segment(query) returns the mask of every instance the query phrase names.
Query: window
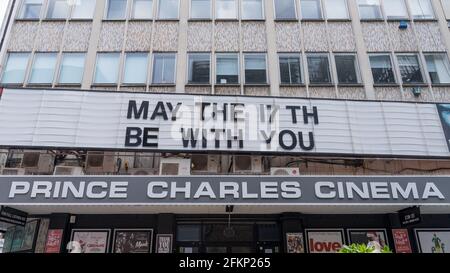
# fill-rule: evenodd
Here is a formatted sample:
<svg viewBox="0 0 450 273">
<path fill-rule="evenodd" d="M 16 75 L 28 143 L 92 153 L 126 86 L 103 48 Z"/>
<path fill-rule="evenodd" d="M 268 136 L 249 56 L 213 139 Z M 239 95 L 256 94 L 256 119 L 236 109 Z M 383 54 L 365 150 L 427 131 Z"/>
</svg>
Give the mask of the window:
<svg viewBox="0 0 450 273">
<path fill-rule="evenodd" d="M 133 19 L 151 19 L 153 15 L 153 0 L 134 0 L 133 3 L 132 11 L 132 15 L 131 15 Z"/>
<path fill-rule="evenodd" d="M 373 56 L 369 56 L 372 73 L 375 85 L 376 84 L 391 84 L 396 82 L 395 80 L 394 71 L 393 71 L 391 59 L 389 55 L 371 55 Z"/>
<path fill-rule="evenodd" d="M 215 4 L 216 4 L 216 18 L 219 19 L 236 19 L 237 17 L 237 13 L 236 0 L 217 0 Z"/>
<path fill-rule="evenodd" d="M 430 76 L 432 84 L 449 84 L 450 82 L 450 64 L 448 58 L 446 54 L 426 54 L 425 57 L 427 64 L 428 72 Z"/>
<path fill-rule="evenodd" d="M 198 53 L 189 54 L 189 59 L 188 66 L 189 64 L 188 73 L 188 83 L 193 84 L 206 84 L 210 83 L 210 54 Z"/>
<path fill-rule="evenodd" d="M 196 19 L 207 19 L 211 18 L 211 0 L 191 0 L 191 18 Z"/>
<path fill-rule="evenodd" d="M 263 11 L 263 5 L 262 0 L 241 0 L 242 8 L 242 19 L 262 19 L 264 18 Z"/>
<path fill-rule="evenodd" d="M 99 84 L 116 84 L 117 82 L 119 67 L 119 63 L 120 53 L 98 53 L 97 58 L 96 68 L 94 80 L 94 83 Z"/>
<path fill-rule="evenodd" d="M 411 13 L 413 17 L 413 19 L 434 19 L 434 13 L 432 5 L 430 0 L 409 0 L 409 2 Z"/>
<path fill-rule="evenodd" d="M 368 20 L 375 19 L 382 19 L 383 17 L 382 15 L 380 1 L 378 0 L 358 0 L 358 4 L 360 17 L 362 19 L 370 19 Z"/>
<path fill-rule="evenodd" d="M 447 20 L 450 20 L 450 0 L 441 0 L 444 12 Z"/>
<path fill-rule="evenodd" d="M 96 4 L 96 0 L 77 0 L 73 5 L 73 7 L 72 18 L 77 19 L 92 19 L 94 15 L 95 6 Z"/>
<path fill-rule="evenodd" d="M 29 53 L 9 53 L 5 66 L 2 77 L 2 84 L 10 84 L 23 83 L 28 62 L 29 57 Z"/>
<path fill-rule="evenodd" d="M 24 0 L 23 3 L 19 18 L 24 19 L 38 19 L 40 18 L 41 8 L 43 4 L 43 0 Z"/>
<path fill-rule="evenodd" d="M 280 20 L 287 19 L 296 19 L 296 0 L 275 0 L 275 7 L 276 19 Z"/>
<path fill-rule="evenodd" d="M 346 0 L 324 0 L 324 2 L 326 14 L 327 19 L 348 19 L 349 17 L 348 9 Z"/>
<path fill-rule="evenodd" d="M 216 59 L 216 84 L 235 84 L 239 83 L 239 61 L 238 54 L 217 54 Z"/>
<path fill-rule="evenodd" d="M 322 18 L 322 14 L 321 9 L 320 0 L 301 0 L 301 6 L 302 18 L 305 19 L 320 19 Z"/>
<path fill-rule="evenodd" d="M 328 55 L 324 54 L 312 54 L 307 56 L 307 58 L 309 78 L 310 83 L 315 84 L 328 84 L 332 82 L 331 79 L 329 60 Z"/>
<path fill-rule="evenodd" d="M 60 68 L 59 83 L 62 84 L 81 84 L 83 76 L 85 60 L 85 53 L 64 53 L 62 59 Z"/>
<path fill-rule="evenodd" d="M 283 54 L 279 56 L 280 75 L 281 83 L 284 84 L 300 84 L 302 83 L 301 60 L 299 55 L 289 54 Z"/>
<path fill-rule="evenodd" d="M 355 84 L 359 82 L 359 76 L 357 64 L 355 55 L 335 55 L 335 59 L 336 67 L 338 78 L 338 82 L 341 84 Z"/>
<path fill-rule="evenodd" d="M 171 84 L 175 83 L 175 54 L 167 53 L 159 53 L 154 55 L 153 66 L 153 71 L 152 84 Z"/>
<path fill-rule="evenodd" d="M 423 83 L 423 78 L 418 58 L 416 55 L 397 55 L 397 58 L 401 76 L 402 78 L 403 83 Z"/>
<path fill-rule="evenodd" d="M 159 0 L 158 18 L 161 19 L 178 19 L 179 0 Z"/>
<path fill-rule="evenodd" d="M 34 84 L 51 84 L 53 81 L 56 63 L 57 57 L 57 53 L 36 53 L 34 57 L 34 61 L 32 67 L 29 83 Z"/>
<path fill-rule="evenodd" d="M 266 60 L 266 55 L 264 54 L 246 54 L 244 58 L 245 58 L 245 83 L 248 84 L 263 84 L 267 83 Z"/>
<path fill-rule="evenodd" d="M 123 81 L 124 84 L 146 84 L 147 80 L 148 55 L 147 53 L 146 53 L 126 53 Z"/>
<path fill-rule="evenodd" d="M 48 5 L 47 18 L 52 19 L 62 19 L 67 18 L 69 9 L 68 2 L 67 0 L 49 0 Z"/>
<path fill-rule="evenodd" d="M 126 15 L 127 5 L 127 0 L 108 0 L 107 15 L 107 19 L 112 20 L 125 19 Z"/>
<path fill-rule="evenodd" d="M 389 0 L 387 1 L 383 1 L 384 10 L 386 15 L 387 19 L 403 19 L 408 18 L 408 15 L 404 0 Z"/>
</svg>

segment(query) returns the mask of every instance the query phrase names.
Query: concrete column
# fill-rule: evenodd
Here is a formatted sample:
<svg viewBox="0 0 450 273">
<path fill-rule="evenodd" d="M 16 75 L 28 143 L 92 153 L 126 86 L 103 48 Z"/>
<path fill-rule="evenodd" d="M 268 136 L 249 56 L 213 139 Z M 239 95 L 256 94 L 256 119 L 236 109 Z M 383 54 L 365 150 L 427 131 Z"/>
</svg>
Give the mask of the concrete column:
<svg viewBox="0 0 450 273">
<path fill-rule="evenodd" d="M 177 65 L 176 72 L 177 70 L 176 79 L 176 93 L 185 93 L 185 89 L 187 72 L 187 37 L 188 27 L 189 9 L 189 5 L 190 1 L 186 1 L 180 0 L 179 22 L 178 45 Z"/>
<path fill-rule="evenodd" d="M 447 18 L 446 18 L 443 7 L 441 4 L 440 0 L 432 0 L 435 12 L 436 19 L 438 19 L 440 30 L 441 33 L 446 46 L 447 54 L 449 54 L 450 52 L 450 29 L 448 26 Z"/>
<path fill-rule="evenodd" d="M 280 96 L 280 91 L 279 89 L 280 83 L 278 67 L 278 61 L 276 39 L 276 34 L 274 16 L 275 18 L 274 4 L 273 0 L 265 0 L 265 19 L 266 29 L 267 51 L 267 57 L 268 77 L 270 84 L 271 96 Z"/>
</svg>

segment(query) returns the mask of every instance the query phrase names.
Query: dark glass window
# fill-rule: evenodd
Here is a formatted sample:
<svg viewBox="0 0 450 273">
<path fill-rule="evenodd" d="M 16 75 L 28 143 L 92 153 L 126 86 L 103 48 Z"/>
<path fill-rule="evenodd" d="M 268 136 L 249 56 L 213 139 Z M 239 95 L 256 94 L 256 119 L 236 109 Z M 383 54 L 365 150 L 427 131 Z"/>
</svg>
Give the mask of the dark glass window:
<svg viewBox="0 0 450 273">
<path fill-rule="evenodd" d="M 177 228 L 177 235 L 176 237 L 178 242 L 197 242 L 201 241 L 201 226 L 199 225 L 178 225 Z"/>
<path fill-rule="evenodd" d="M 390 56 L 388 55 L 374 55 L 369 57 L 370 59 L 370 63 L 374 81 L 375 84 L 389 84 L 394 83 L 396 82 Z"/>
<path fill-rule="evenodd" d="M 196 53 L 192 54 L 189 54 L 189 69 L 188 74 L 189 72 L 188 82 L 191 84 L 206 84 L 210 83 L 210 54 Z"/>
<path fill-rule="evenodd" d="M 266 62 L 266 55 L 264 54 L 248 54 L 246 55 L 245 56 L 245 83 L 248 84 L 263 84 L 267 83 Z"/>
<path fill-rule="evenodd" d="M 338 83 L 343 83 L 354 84 L 359 82 L 357 69 L 356 58 L 354 55 L 336 55 L 335 60 L 338 78 Z"/>
<path fill-rule="evenodd" d="M 284 84 L 298 84 L 302 83 L 302 79 L 301 66 L 300 56 L 290 55 L 280 55 L 279 59 L 280 73 L 281 83 Z"/>
<path fill-rule="evenodd" d="M 331 76 L 330 71 L 329 60 L 328 55 L 323 55 L 313 54 L 315 55 L 310 55 L 307 57 L 308 65 L 308 70 L 310 83 L 317 84 L 324 84 L 331 83 Z"/>
</svg>

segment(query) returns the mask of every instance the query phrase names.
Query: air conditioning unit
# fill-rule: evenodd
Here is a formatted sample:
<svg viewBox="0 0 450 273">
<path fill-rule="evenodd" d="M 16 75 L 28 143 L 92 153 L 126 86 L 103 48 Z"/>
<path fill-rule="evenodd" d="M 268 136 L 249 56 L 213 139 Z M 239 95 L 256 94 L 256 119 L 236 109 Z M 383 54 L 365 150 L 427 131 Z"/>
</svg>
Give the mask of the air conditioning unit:
<svg viewBox="0 0 450 273">
<path fill-rule="evenodd" d="M 234 173 L 243 174 L 258 174 L 262 173 L 262 158 L 263 157 L 259 156 L 238 155 L 233 157 L 233 171 Z"/>
<path fill-rule="evenodd" d="M 192 172 L 199 173 L 218 173 L 219 169 L 220 157 L 219 155 L 192 155 L 191 158 Z"/>
<path fill-rule="evenodd" d="M 54 155 L 50 154 L 46 154 L 39 152 L 25 152 L 23 155 L 21 167 L 25 169 L 27 173 L 52 173 L 54 166 Z"/>
<path fill-rule="evenodd" d="M 161 158 L 160 163 L 160 167 L 159 174 L 162 175 L 190 175 L 191 173 L 191 161 L 190 159 L 178 158 Z"/>
<path fill-rule="evenodd" d="M 141 169 L 130 169 L 126 174 L 126 175 L 143 176 L 152 176 L 160 174 L 158 169 L 147 169 L 143 168 Z"/>
<path fill-rule="evenodd" d="M 25 175 L 25 169 L 21 168 L 4 168 L 1 170 L 1 174 L 4 175 Z"/>
<path fill-rule="evenodd" d="M 84 172 L 82 167 L 64 166 L 56 166 L 54 171 L 53 175 L 57 175 L 66 176 L 64 175 L 71 176 L 84 175 Z"/>
<path fill-rule="evenodd" d="M 85 169 L 87 173 L 96 173 L 100 174 L 105 173 L 114 173 L 116 170 L 116 158 L 113 153 L 109 152 L 88 152 L 86 159 L 86 164 Z"/>
<path fill-rule="evenodd" d="M 298 168 L 271 168 L 270 172 L 272 176 L 299 176 L 300 174 L 300 169 Z"/>
</svg>

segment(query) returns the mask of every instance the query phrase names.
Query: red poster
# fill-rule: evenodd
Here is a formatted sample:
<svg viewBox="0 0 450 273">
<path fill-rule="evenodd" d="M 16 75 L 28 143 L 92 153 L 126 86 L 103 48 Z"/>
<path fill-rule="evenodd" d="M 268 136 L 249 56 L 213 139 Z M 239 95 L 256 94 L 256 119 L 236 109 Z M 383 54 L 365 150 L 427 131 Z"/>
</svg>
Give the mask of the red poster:
<svg viewBox="0 0 450 273">
<path fill-rule="evenodd" d="M 393 229 L 392 231 L 395 245 L 396 253 L 412 253 L 412 251 L 410 243 L 407 229 Z"/>
<path fill-rule="evenodd" d="M 45 249 L 45 253 L 59 253 L 60 251 L 61 244 L 62 240 L 63 230 L 61 229 L 50 230 L 52 229 L 48 230 L 48 231 Z"/>
</svg>

